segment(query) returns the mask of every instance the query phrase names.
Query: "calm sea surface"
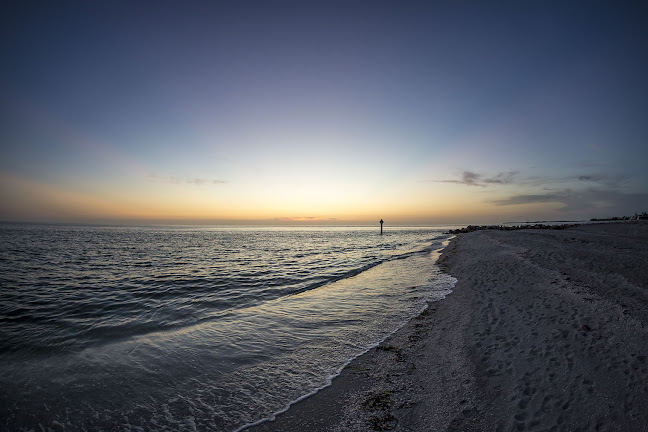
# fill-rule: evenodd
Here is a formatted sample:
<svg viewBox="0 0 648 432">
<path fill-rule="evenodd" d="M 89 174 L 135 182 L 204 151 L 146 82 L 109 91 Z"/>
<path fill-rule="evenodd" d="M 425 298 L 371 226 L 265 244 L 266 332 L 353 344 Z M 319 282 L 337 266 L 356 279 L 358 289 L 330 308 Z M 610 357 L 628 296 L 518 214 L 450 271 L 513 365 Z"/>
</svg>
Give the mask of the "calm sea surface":
<svg viewBox="0 0 648 432">
<path fill-rule="evenodd" d="M 128 227 L 0 224 L 0 430 L 203 430 L 232 431 L 273 415 L 294 401 L 327 385 L 349 361 L 378 343 L 424 309 L 427 300 L 439 300 L 449 293 L 456 281 L 434 266 L 438 253 L 448 239 L 445 228 L 390 228 L 381 236 L 376 228 Z"/>
</svg>

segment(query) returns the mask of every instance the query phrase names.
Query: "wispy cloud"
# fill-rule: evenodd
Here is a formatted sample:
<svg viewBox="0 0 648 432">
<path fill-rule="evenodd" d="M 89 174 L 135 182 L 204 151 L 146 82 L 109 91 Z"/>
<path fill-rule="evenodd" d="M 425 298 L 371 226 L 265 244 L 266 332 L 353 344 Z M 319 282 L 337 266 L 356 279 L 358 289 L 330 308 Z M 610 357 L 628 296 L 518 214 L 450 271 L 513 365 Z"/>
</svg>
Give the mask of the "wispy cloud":
<svg viewBox="0 0 648 432">
<path fill-rule="evenodd" d="M 192 178 L 191 178 L 186 180 L 187 183 L 196 184 L 196 185 L 211 184 L 226 184 L 227 182 L 223 180 L 215 179 Z"/>
<path fill-rule="evenodd" d="M 505 171 L 492 175 L 484 174 L 466 170 L 460 173 L 458 179 L 448 179 L 438 180 L 436 182 L 462 184 L 468 186 L 477 186 L 482 187 L 513 184 L 529 186 L 541 186 L 579 182 L 583 183 L 587 183 L 601 187 L 615 189 L 625 185 L 630 180 L 630 176 L 623 174 L 614 174 L 591 173 L 562 177 L 532 176 L 523 176 L 520 171 Z"/>
<path fill-rule="evenodd" d="M 307 217 L 281 217 L 273 219 L 273 220 L 283 222 L 308 222 L 329 221 L 335 221 L 338 219 L 334 218 L 328 218 L 314 217 L 311 216 Z"/>
<path fill-rule="evenodd" d="M 519 171 L 509 171 L 507 172 L 500 172 L 495 176 L 488 178 L 483 178 L 483 182 L 487 184 L 508 184 L 516 182 L 516 177 L 519 173 Z"/>
<path fill-rule="evenodd" d="M 611 189 L 590 188 L 583 190 L 562 189 L 538 194 L 521 194 L 491 201 L 492 205 L 501 206 L 546 203 L 558 203 L 563 205 L 560 211 L 564 212 L 575 211 L 595 211 L 608 208 L 613 210 L 618 209 L 621 211 L 641 211 L 648 203 L 648 193 L 627 193 L 619 190 Z"/>
<path fill-rule="evenodd" d="M 556 202 L 561 203 L 568 201 L 571 195 L 571 191 L 566 190 L 561 192 L 548 193 L 544 194 L 527 194 L 515 195 L 505 198 L 491 201 L 491 203 L 498 206 L 527 204 L 546 203 L 552 203 Z"/>
<path fill-rule="evenodd" d="M 592 183 L 598 184 L 604 186 L 608 188 L 617 188 L 623 186 L 630 178 L 630 176 L 623 174 L 614 175 L 598 174 L 590 174 L 586 175 L 581 175 L 576 177 L 577 180 L 581 182 Z"/>
<path fill-rule="evenodd" d="M 501 185 L 513 185 L 517 193 L 486 201 L 495 206 L 507 206 L 531 204 L 559 204 L 558 212 L 565 214 L 587 214 L 598 215 L 602 213 L 619 214 L 631 213 L 642 210 L 648 206 L 648 193 L 631 192 L 632 176 L 625 174 L 616 174 L 597 172 L 588 172 L 571 175 L 555 177 L 547 176 L 526 176 L 518 171 L 506 171 L 493 175 L 489 175 L 467 170 L 461 172 L 458 179 L 439 180 L 439 182 L 461 184 L 468 186 L 475 186 L 494 189 Z"/>
<path fill-rule="evenodd" d="M 159 175 L 156 173 L 151 173 L 146 177 L 151 181 L 162 183 L 173 184 L 186 184 L 203 185 L 214 184 L 218 185 L 227 183 L 227 181 L 218 179 L 192 178 L 185 178 L 174 176 L 167 176 Z"/>
<path fill-rule="evenodd" d="M 501 172 L 493 176 L 489 176 L 471 171 L 466 170 L 461 173 L 459 179 L 451 179 L 439 180 L 437 182 L 463 184 L 469 186 L 477 186 L 484 187 L 493 184 L 509 184 L 514 182 L 516 177 L 520 173 L 517 171 L 513 171 Z"/>
</svg>

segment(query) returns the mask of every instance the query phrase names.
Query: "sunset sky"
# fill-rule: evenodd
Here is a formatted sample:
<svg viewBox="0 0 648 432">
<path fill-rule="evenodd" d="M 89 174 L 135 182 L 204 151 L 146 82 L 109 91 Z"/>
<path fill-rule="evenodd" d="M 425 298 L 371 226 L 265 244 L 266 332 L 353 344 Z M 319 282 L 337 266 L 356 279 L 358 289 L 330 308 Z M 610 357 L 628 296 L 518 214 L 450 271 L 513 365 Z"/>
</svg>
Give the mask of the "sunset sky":
<svg viewBox="0 0 648 432">
<path fill-rule="evenodd" d="M 0 71 L 0 221 L 282 223 L 374 223 L 382 218 L 389 224 L 491 223 L 526 220 L 565 220 L 624 215 L 648 210 L 648 23 L 642 2 L 524 1 L 520 2 L 350 1 L 237 1 L 226 2 L 156 1 L 63 2 L 15 1 L 2 8 L 2 67 Z"/>
</svg>

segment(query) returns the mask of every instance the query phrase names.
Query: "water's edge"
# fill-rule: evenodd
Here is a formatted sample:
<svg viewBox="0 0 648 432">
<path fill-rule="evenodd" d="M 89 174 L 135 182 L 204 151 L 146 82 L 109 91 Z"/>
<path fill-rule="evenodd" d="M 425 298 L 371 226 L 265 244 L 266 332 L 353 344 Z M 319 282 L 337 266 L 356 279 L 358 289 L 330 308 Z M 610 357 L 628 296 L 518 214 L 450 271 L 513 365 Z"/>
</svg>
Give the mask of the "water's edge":
<svg viewBox="0 0 648 432">
<path fill-rule="evenodd" d="M 439 298 L 427 300 L 421 309 L 410 317 L 402 321 L 394 330 L 389 333 L 381 340 L 373 344 L 357 355 L 351 358 L 347 361 L 332 375 L 326 378 L 325 384 L 302 396 L 288 403 L 285 407 L 269 416 L 248 424 L 244 425 L 232 432 L 241 432 L 266 423 L 274 421 L 276 417 L 289 411 L 296 404 L 317 394 L 323 390 L 331 386 L 336 378 L 338 378 L 347 367 L 381 345 L 392 337 L 414 319 L 427 310 L 431 303 L 443 300 L 453 291 L 449 289 L 448 293 Z M 442 247 L 431 252 L 436 256 L 431 266 L 438 268 L 437 262 L 448 246 L 450 242 L 456 236 L 451 236 L 442 242 Z M 452 283 L 452 289 L 457 281 L 442 271 L 439 273 L 454 280 Z"/>
<path fill-rule="evenodd" d="M 241 431 L 273 420 L 300 402 L 320 393 L 350 372 L 349 365 L 381 344 L 454 289 L 454 280 L 442 271 L 439 259 L 453 236 L 436 228 L 405 228 L 380 236 L 368 229 L 300 230 L 248 229 L 121 229 L 37 226 L 1 227 L 0 284 L 7 298 L 0 307 L 2 353 L 0 357 L 0 415 L 7 430 L 55 429 L 63 425 L 68 430 L 112 429 L 197 430 Z M 290 418 L 300 407 L 281 418 Z"/>
</svg>

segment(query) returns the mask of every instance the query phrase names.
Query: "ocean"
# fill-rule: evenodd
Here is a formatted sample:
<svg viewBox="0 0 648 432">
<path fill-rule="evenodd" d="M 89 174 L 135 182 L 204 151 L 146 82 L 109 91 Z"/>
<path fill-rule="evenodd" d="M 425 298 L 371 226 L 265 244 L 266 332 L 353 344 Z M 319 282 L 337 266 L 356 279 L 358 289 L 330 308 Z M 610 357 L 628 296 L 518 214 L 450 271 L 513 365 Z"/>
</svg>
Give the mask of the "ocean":
<svg viewBox="0 0 648 432">
<path fill-rule="evenodd" d="M 377 227 L 201 227 L 190 226 L 144 227 L 25 224 L 0 224 L 0 430 L 109 430 L 236 431 L 281 412 L 292 403 L 327 386 L 351 360 L 375 346 L 423 310 L 429 301 L 442 300 L 457 282 L 434 265 L 448 239 L 447 228 L 389 227 L 382 236 Z"/>
</svg>

